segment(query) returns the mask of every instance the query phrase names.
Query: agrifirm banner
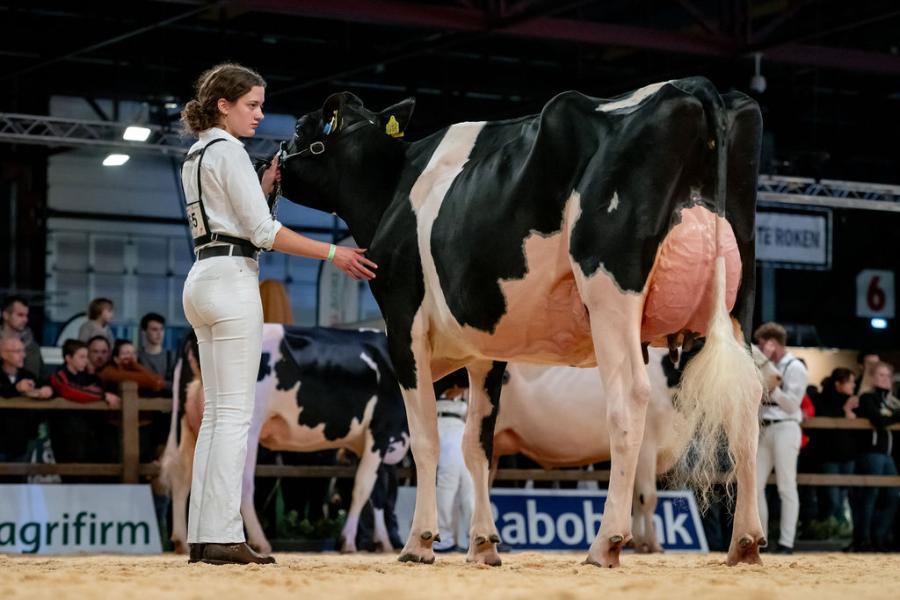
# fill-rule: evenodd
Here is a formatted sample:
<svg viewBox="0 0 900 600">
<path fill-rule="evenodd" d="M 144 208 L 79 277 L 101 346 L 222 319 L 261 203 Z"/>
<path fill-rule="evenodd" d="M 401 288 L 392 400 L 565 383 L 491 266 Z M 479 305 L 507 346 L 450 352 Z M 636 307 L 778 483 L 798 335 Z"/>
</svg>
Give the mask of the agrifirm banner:
<svg viewBox="0 0 900 600">
<path fill-rule="evenodd" d="M 159 532 L 149 485 L 108 484 L 86 485 L 51 485 L 14 484 L 0 486 L 0 553 L 51 554 L 117 553 L 124 554 L 152 554 L 161 552 Z"/>
<path fill-rule="evenodd" d="M 608 491 L 524 489 L 510 489 L 496 488 L 491 491 L 491 505 L 497 529 L 502 541 L 515 549 L 542 550 L 588 550 L 599 528 Z M 707 552 L 708 548 L 699 513 L 693 493 L 688 491 L 660 491 L 654 520 L 658 541 L 666 550 Z M 415 488 L 401 486 L 396 507 L 401 538 L 406 539 L 413 515 Z"/>
</svg>

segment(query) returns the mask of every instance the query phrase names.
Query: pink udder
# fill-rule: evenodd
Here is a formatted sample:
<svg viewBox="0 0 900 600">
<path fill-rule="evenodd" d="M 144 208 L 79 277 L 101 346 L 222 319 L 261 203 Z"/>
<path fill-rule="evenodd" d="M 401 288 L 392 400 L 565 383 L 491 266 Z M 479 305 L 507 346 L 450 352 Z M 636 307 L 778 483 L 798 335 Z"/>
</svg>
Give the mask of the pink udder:
<svg viewBox="0 0 900 600">
<path fill-rule="evenodd" d="M 726 301 L 729 311 L 734 307 L 741 274 L 740 256 L 733 230 L 728 222 L 701 206 L 694 206 L 681 211 L 681 222 L 672 229 L 664 240 L 657 255 L 645 303 L 641 339 L 653 342 L 684 329 L 705 334 L 711 314 L 716 253 L 725 257 L 726 271 Z M 717 217 L 719 222 L 719 241 L 717 249 L 715 241 Z"/>
</svg>

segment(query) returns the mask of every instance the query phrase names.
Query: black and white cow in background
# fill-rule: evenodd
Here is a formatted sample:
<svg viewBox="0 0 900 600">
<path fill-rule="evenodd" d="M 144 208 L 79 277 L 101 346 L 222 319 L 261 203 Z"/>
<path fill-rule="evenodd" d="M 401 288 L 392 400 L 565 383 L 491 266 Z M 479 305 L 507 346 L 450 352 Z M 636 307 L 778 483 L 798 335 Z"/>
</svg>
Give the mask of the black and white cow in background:
<svg viewBox="0 0 900 600">
<path fill-rule="evenodd" d="M 380 332 L 264 324 L 262 353 L 243 479 L 241 510 L 249 544 L 266 554 L 272 551 L 254 509 L 254 474 L 259 444 L 272 451 L 307 452 L 345 447 L 360 458 L 355 478 L 351 504 L 342 534 L 342 552 L 354 552 L 359 515 L 370 497 L 380 463 L 397 464 L 405 455 L 409 446 L 409 437 L 402 397 L 388 356 L 385 335 Z M 186 504 L 190 489 L 193 457 L 203 409 L 201 376 L 194 352 L 188 351 L 176 370 L 172 427 L 163 460 L 161 479 L 171 488 L 173 499 L 172 539 L 177 551 L 186 552 Z M 385 523 L 383 508 L 375 505 L 375 540 L 386 550 L 392 549 Z"/>
<path fill-rule="evenodd" d="M 376 114 L 350 93 L 334 94 L 319 109 L 300 118 L 283 166 L 282 187 L 285 198 L 343 217 L 356 241 L 380 267 L 370 286 L 385 319 L 390 353 L 406 404 L 418 482 L 414 520 L 400 560 L 431 563 L 438 528 L 435 489 L 438 442 L 433 381 L 462 366 L 470 375 L 470 401 L 463 450 L 477 491 L 467 559 L 499 566 L 497 533 L 489 503 L 489 467 L 503 371 L 507 361 L 598 367 L 610 398 L 606 416 L 611 438 L 611 476 L 604 517 L 586 562 L 611 567 L 618 565 L 620 549 L 631 537 L 631 498 L 649 394 L 645 357 L 647 345 L 678 347 L 686 336 L 706 336 L 706 346 L 686 370 L 677 401 L 694 441 L 689 476 L 708 487 L 723 434 L 727 434 L 738 486 L 735 522 L 727 563 L 759 562 L 759 547 L 765 544 L 756 503 L 755 470 L 758 407 L 763 389 L 747 347 L 754 297 L 754 223 L 761 117 L 755 101 L 735 91 L 721 97 L 709 80 L 693 78 L 655 84 L 608 101 L 569 91 L 552 98 L 540 114 L 506 121 L 458 123 L 410 144 L 401 139 L 415 104 L 411 98 Z"/>
</svg>

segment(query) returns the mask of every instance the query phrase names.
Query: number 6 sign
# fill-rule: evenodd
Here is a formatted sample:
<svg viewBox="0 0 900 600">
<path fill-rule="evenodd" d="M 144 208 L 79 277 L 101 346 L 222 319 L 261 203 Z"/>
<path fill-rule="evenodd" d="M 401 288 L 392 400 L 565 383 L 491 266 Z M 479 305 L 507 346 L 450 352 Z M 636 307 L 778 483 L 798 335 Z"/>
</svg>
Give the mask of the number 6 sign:
<svg viewBox="0 0 900 600">
<path fill-rule="evenodd" d="M 856 314 L 860 317 L 871 317 L 894 318 L 895 314 L 894 271 L 866 269 L 860 272 L 856 279 L 857 293 L 857 305 Z"/>
</svg>

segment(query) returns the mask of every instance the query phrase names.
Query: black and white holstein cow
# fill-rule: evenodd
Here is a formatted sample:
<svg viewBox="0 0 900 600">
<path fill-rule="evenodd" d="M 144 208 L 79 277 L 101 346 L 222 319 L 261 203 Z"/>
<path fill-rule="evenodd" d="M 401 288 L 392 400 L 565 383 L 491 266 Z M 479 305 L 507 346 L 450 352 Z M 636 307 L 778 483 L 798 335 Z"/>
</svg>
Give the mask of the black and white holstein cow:
<svg viewBox="0 0 900 600">
<path fill-rule="evenodd" d="M 503 371 L 507 361 L 598 367 L 610 400 L 606 413 L 611 439 L 611 480 L 602 523 L 586 561 L 613 568 L 631 535 L 632 491 L 649 394 L 645 357 L 647 345 L 677 347 L 686 336 L 706 336 L 706 345 L 685 372 L 677 402 L 695 434 L 688 467 L 696 482 L 708 485 L 715 471 L 717 448 L 726 434 L 738 481 L 735 527 L 727 562 L 757 562 L 764 540 L 756 503 L 755 464 L 761 384 L 743 337 L 748 337 L 754 293 L 754 221 L 761 118 L 754 100 L 735 92 L 721 96 L 707 79 L 692 78 L 651 85 L 609 101 L 567 91 L 553 98 L 538 115 L 504 121 L 458 123 L 411 144 L 401 139 L 415 104 L 411 98 L 376 114 L 349 92 L 330 96 L 321 109 L 301 117 L 283 156 L 282 189 L 286 198 L 340 216 L 380 269 L 370 286 L 386 322 L 389 350 L 406 404 L 418 482 L 414 521 L 400 560 L 431 563 L 438 525 L 434 482 L 439 449 L 433 381 L 458 368 L 467 367 L 471 386 L 463 452 L 477 491 L 467 559 L 499 566 L 498 537 L 489 502 L 489 467 Z"/>
<path fill-rule="evenodd" d="M 254 475 L 259 444 L 272 451 L 307 452 L 340 448 L 348 449 L 359 457 L 350 507 L 342 534 L 342 551 L 353 553 L 360 514 L 371 494 L 380 464 L 396 464 L 405 456 L 410 444 L 402 397 L 388 355 L 385 335 L 380 332 L 265 324 L 263 328 L 262 354 L 243 476 L 241 510 L 249 544 L 267 554 L 271 550 L 254 508 Z M 203 411 L 202 375 L 199 370 L 194 342 L 193 349 L 188 343 L 176 371 L 172 427 L 162 462 L 162 479 L 171 488 L 173 500 L 172 540 L 179 551 L 186 551 L 186 503 L 190 489 L 194 451 Z M 385 551 L 392 549 L 384 519 L 383 508 L 375 505 L 375 539 Z"/>
</svg>

